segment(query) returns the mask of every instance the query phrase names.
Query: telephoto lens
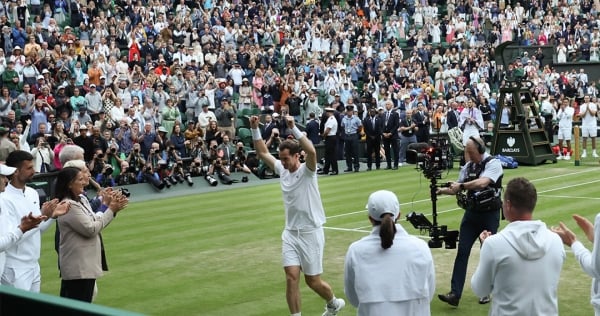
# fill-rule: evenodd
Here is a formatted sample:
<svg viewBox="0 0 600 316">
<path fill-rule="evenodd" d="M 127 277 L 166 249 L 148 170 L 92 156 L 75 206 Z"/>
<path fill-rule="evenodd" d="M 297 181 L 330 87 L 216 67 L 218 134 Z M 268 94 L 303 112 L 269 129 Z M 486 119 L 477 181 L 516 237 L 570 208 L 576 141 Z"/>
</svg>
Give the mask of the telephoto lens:
<svg viewBox="0 0 600 316">
<path fill-rule="evenodd" d="M 189 186 L 193 186 L 193 180 L 190 174 L 188 172 L 185 176 L 185 180 L 188 184 Z"/>
<path fill-rule="evenodd" d="M 205 179 L 209 184 L 211 186 L 216 186 L 218 185 L 218 181 L 216 179 L 209 175 L 207 175 L 206 174 Z"/>
</svg>

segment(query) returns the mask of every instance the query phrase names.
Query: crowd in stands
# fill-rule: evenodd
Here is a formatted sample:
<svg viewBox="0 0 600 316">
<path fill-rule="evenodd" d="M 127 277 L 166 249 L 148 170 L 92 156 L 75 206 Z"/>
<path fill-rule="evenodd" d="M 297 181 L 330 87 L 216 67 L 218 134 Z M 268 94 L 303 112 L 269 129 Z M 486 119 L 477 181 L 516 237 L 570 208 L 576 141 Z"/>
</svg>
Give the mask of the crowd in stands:
<svg viewBox="0 0 600 316">
<path fill-rule="evenodd" d="M 558 72 L 546 61 L 598 61 L 600 35 L 597 9 L 591 0 L 498 1 L 458 0 L 397 0 L 323 1 L 267 0 L 259 2 L 245 0 L 195 1 L 123 0 L 95 2 L 90 0 L 0 2 L 0 85 L 0 115 L 7 139 L 14 142 L 14 147 L 33 152 L 37 172 L 61 167 L 57 157 L 62 147 L 71 143 L 81 146 L 94 177 L 103 185 L 126 184 L 168 178 L 172 175 L 200 175 L 220 170 L 249 172 L 258 166 L 256 161 L 246 162 L 246 150 L 252 143 L 236 133 L 244 126 L 244 116 L 260 113 L 263 123 L 278 122 L 276 113 L 293 115 L 301 125 L 319 120 L 325 107 L 333 107 L 341 114 L 348 105 L 354 105 L 354 114 L 363 120 L 371 108 L 384 108 L 388 100 L 401 115 L 421 103 L 433 118 L 425 128 L 439 131 L 447 128 L 446 114 L 463 109 L 469 101 L 487 110 L 486 122 L 500 116 L 497 90 L 505 75 L 525 77 L 534 83 L 533 96 L 539 104 L 544 98 L 556 108 L 565 97 L 573 107 L 588 94 L 595 103 L 600 82 L 589 80 L 585 71 Z M 556 50 L 551 59 L 540 50 L 511 59 L 507 68 L 494 61 L 494 47 L 511 39 L 522 45 L 552 45 Z M 276 149 L 272 127 L 263 136 Z M 289 136 L 284 125 L 276 130 L 278 138 Z M 9 146 L 0 142 L 0 149 Z"/>
</svg>

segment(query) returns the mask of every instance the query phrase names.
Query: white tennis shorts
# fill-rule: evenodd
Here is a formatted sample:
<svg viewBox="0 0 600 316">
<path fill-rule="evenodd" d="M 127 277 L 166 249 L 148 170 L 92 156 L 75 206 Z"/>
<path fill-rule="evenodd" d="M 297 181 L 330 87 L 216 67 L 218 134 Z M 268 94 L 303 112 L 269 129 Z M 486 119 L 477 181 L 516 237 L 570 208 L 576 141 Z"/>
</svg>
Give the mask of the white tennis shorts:
<svg viewBox="0 0 600 316">
<path fill-rule="evenodd" d="M 282 234 L 282 262 L 284 267 L 293 266 L 300 266 L 305 275 L 320 275 L 323 271 L 323 267 L 322 263 L 325 240 L 324 233 L 322 228 L 316 228 L 311 230 L 284 230 Z"/>
<path fill-rule="evenodd" d="M 581 136 L 584 137 L 590 137 L 592 138 L 597 137 L 597 126 L 582 126 L 581 129 Z"/>
<path fill-rule="evenodd" d="M 571 128 L 559 128 L 558 131 L 558 139 L 561 140 L 566 140 L 570 141 L 571 139 L 572 132 Z"/>
</svg>

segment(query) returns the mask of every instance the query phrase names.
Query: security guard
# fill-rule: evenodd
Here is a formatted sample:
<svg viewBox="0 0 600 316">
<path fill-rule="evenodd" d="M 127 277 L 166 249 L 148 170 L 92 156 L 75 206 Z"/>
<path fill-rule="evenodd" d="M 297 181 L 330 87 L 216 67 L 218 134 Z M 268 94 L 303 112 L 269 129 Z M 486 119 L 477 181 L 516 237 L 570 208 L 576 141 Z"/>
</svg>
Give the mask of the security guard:
<svg viewBox="0 0 600 316">
<path fill-rule="evenodd" d="M 344 130 L 344 148 L 347 167 L 343 172 L 352 172 L 354 166 L 354 172 L 359 172 L 359 145 L 360 137 L 363 132 L 363 126 L 361 121 L 354 113 L 354 106 L 349 104 L 346 108 L 346 114 L 341 121 L 341 126 Z"/>
</svg>

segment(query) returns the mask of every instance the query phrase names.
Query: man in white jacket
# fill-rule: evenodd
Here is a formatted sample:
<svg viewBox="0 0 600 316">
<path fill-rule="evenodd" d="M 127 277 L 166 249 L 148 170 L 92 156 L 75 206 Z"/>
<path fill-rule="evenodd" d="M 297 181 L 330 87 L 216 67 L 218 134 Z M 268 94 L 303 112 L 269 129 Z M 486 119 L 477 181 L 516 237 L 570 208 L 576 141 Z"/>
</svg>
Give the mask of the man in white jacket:
<svg viewBox="0 0 600 316">
<path fill-rule="evenodd" d="M 358 308 L 357 315 L 364 316 L 410 315 L 415 316 L 423 316 L 430 315 L 430 303 L 433 297 L 435 289 L 435 272 L 431 252 L 425 241 L 410 235 L 396 222 L 400 214 L 399 202 L 395 194 L 385 190 L 373 192 L 369 197 L 367 207 L 370 221 L 373 226 L 371 234 L 353 243 L 348 250 L 345 262 L 345 293 L 349 302 Z"/>
<path fill-rule="evenodd" d="M 503 200 L 503 211 L 505 218 L 510 222 L 500 233 L 493 235 L 487 231 L 483 231 L 480 236 L 482 244 L 479 264 L 471 280 L 471 286 L 476 295 L 480 297 L 491 294 L 493 298 L 489 312 L 489 316 L 496 315 L 508 316 L 513 315 L 558 315 L 557 289 L 561 270 L 566 256 L 560 237 L 547 228 L 545 223 L 538 220 L 533 220 L 532 216 L 537 200 L 537 192 L 533 184 L 524 178 L 515 178 L 508 183 Z"/>
<path fill-rule="evenodd" d="M 40 222 L 46 219 L 45 215 L 33 216 L 31 212 L 28 216 L 23 216 L 19 226 L 12 226 L 8 224 L 8 221 L 4 220 L 2 216 L 4 213 L 0 212 L 0 274 L 4 269 L 6 258 L 5 250 L 13 246 L 20 240 L 24 233 L 38 226 Z M 8 176 L 11 176 L 16 170 L 16 168 L 7 166 L 4 164 L 0 164 L 0 193 L 4 191 L 8 182 Z"/>
<path fill-rule="evenodd" d="M 578 215 L 572 215 L 578 225 L 584 232 L 589 241 L 594 244 L 592 253 L 579 241 L 576 239 L 576 235 L 561 221 L 560 227 L 554 227 L 551 229 L 560 236 L 564 244 L 571 248 L 577 260 L 584 271 L 593 278 L 591 292 L 591 302 L 594 308 L 595 316 L 600 316 L 600 229 L 600 213 L 595 216 L 595 222 L 591 223 L 588 219 Z"/>
<path fill-rule="evenodd" d="M 19 238 L 18 244 L 14 244 L 6 249 L 6 261 L 1 280 L 2 285 L 6 285 L 32 292 L 40 292 L 41 278 L 39 262 L 41 247 L 41 234 L 54 224 L 54 219 L 68 212 L 69 205 L 66 201 L 59 203 L 56 198 L 41 205 L 37 191 L 26 185 L 32 178 L 35 173 L 33 166 L 33 156 L 27 152 L 18 150 L 10 153 L 5 164 L 16 169 L 5 191 L 0 196 L 0 209 L 2 213 L 0 220 L 3 227 L 17 227 L 24 217 L 32 216 L 39 219 L 43 218 L 47 220 L 40 223 L 39 227 L 31 230 Z"/>
</svg>

